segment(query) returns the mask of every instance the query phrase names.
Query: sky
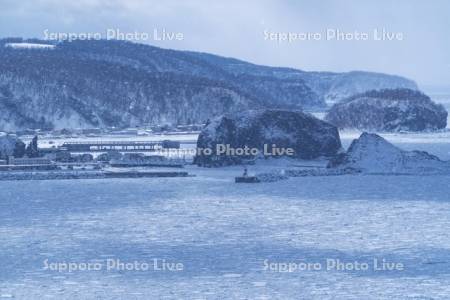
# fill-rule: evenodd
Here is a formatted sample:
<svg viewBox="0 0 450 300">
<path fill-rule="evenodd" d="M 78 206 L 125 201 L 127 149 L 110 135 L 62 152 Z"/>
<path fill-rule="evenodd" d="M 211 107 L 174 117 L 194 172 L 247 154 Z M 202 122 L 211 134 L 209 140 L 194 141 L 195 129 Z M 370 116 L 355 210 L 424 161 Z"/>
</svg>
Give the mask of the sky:
<svg viewBox="0 0 450 300">
<path fill-rule="evenodd" d="M 355 70 L 373 71 L 400 75 L 415 80 L 422 89 L 444 89 L 450 92 L 450 0 L 379 0 L 375 1 L 361 0 L 324 0 L 320 1 L 284 0 L 230 0 L 226 1 L 208 0 L 161 1 L 117 0 L 80 0 L 76 1 L 54 0 L 0 0 L 0 37 L 29 37 L 45 38 L 46 34 L 101 34 L 105 38 L 107 32 L 138 33 L 136 41 L 166 48 L 206 52 L 241 59 L 263 65 L 290 67 L 311 71 L 332 71 L 341 72 Z M 161 41 L 163 30 L 167 33 L 166 38 L 182 34 L 182 38 Z M 291 41 L 281 39 L 291 34 Z M 158 35 L 155 40 L 155 29 Z"/>
</svg>

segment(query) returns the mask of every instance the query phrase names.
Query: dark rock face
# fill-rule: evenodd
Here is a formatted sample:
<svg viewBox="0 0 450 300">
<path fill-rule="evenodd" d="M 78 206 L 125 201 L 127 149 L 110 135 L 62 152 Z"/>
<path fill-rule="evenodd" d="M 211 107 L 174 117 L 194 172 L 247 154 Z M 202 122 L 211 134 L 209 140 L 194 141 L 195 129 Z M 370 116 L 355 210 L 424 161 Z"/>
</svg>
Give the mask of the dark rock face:
<svg viewBox="0 0 450 300">
<path fill-rule="evenodd" d="M 450 173 L 450 163 L 441 160 L 435 156 L 423 151 L 405 151 L 395 146 L 376 134 L 363 133 L 359 138 L 353 141 L 346 153 L 342 153 L 334 157 L 330 162 L 328 168 L 348 169 L 369 174 L 405 174 Z"/>
<path fill-rule="evenodd" d="M 254 158 L 254 155 L 234 155 L 217 151 L 219 145 L 228 145 L 233 149 L 241 149 L 246 147 L 259 150 L 259 157 L 271 156 L 263 148 L 273 149 L 273 144 L 280 149 L 293 149 L 293 157 L 305 159 L 310 159 L 322 156 L 334 156 L 342 146 L 337 128 L 308 114 L 298 111 L 274 110 L 254 110 L 232 115 L 224 115 L 208 122 L 199 136 L 197 144 L 198 152 L 194 162 L 201 166 L 222 166 L 242 163 L 244 159 Z M 211 149 L 213 154 L 207 155 L 203 149 Z"/>
<path fill-rule="evenodd" d="M 350 128 L 362 130 L 387 132 L 410 131 L 430 131 L 445 128 L 447 124 L 447 112 L 444 107 L 433 102 L 429 97 L 422 93 L 417 91 L 406 89 L 385 89 L 387 90 L 371 91 L 350 97 L 334 105 L 327 114 L 325 120 L 333 124 L 339 128 Z"/>
</svg>

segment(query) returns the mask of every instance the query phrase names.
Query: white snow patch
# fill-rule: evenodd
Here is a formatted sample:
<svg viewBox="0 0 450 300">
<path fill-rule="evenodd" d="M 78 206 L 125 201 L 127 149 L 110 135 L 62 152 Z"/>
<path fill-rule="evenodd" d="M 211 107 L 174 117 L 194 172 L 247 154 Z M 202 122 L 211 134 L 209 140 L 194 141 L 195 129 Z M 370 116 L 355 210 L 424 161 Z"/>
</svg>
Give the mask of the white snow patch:
<svg viewBox="0 0 450 300">
<path fill-rule="evenodd" d="M 54 49 L 55 47 L 55 45 L 44 44 L 30 43 L 9 43 L 5 44 L 5 47 L 8 47 L 16 49 Z"/>
</svg>

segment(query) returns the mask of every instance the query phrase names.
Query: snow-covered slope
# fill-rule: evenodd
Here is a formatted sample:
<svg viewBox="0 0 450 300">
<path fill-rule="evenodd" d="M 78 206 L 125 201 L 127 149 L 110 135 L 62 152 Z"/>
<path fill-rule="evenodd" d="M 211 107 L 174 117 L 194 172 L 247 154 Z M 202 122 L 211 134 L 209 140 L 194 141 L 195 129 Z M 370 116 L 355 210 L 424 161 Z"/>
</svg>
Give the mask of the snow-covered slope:
<svg viewBox="0 0 450 300">
<path fill-rule="evenodd" d="M 45 41 L 13 39 L 0 40 L 0 130 L 10 130 L 29 128 L 104 127 L 108 126 L 125 127 L 148 123 L 167 123 L 180 124 L 204 122 L 207 118 L 244 109 L 274 108 L 293 109 L 325 109 L 325 100 L 330 92 L 345 91 L 345 95 L 358 91 L 383 87 L 388 83 L 395 86 L 407 84 L 414 88 L 415 84 L 403 78 L 393 81 L 391 77 L 383 74 L 366 73 L 362 76 L 355 73 L 332 73 L 306 72 L 294 69 L 259 66 L 239 60 L 202 53 L 170 50 L 139 44 L 117 41 L 77 41 L 54 44 Z"/>
<path fill-rule="evenodd" d="M 435 156 L 423 151 L 405 151 L 393 145 L 378 135 L 364 132 L 358 139 L 353 141 L 346 153 L 339 155 L 329 163 L 329 168 L 352 169 L 365 173 L 370 174 L 450 174 L 450 162 L 446 162 L 441 160 Z"/>
<path fill-rule="evenodd" d="M 327 72 L 308 72 L 296 69 L 288 68 L 278 68 L 256 65 L 234 59 L 220 57 L 208 54 L 192 52 L 187 52 L 190 54 L 205 60 L 213 65 L 218 66 L 235 75 L 252 74 L 256 76 L 273 77 L 284 80 L 299 80 L 304 81 L 311 90 L 323 100 L 330 104 L 336 103 L 347 97 L 360 93 L 372 90 L 402 88 L 406 88 L 414 90 L 418 89 L 417 84 L 412 80 L 399 76 L 373 72 L 355 71 L 341 73 Z"/>
<path fill-rule="evenodd" d="M 416 90 L 418 89 L 417 85 L 414 81 L 398 76 L 385 74 L 366 72 L 358 71 L 354 71 L 337 75 L 330 83 L 329 87 L 325 90 L 324 97 L 328 103 L 336 103 L 350 96 L 372 90 L 393 89 L 402 88 Z"/>
</svg>

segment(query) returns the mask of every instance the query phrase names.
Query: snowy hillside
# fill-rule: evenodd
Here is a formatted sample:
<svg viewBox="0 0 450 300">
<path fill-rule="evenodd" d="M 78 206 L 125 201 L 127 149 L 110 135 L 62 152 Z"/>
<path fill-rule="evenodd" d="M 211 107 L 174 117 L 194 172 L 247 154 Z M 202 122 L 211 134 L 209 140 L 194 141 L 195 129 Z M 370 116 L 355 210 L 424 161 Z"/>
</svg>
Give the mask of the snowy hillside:
<svg viewBox="0 0 450 300">
<path fill-rule="evenodd" d="M 414 90 L 418 89 L 417 84 L 412 80 L 399 76 L 380 73 L 359 71 L 353 71 L 344 73 L 322 72 L 308 72 L 300 70 L 288 68 L 278 68 L 255 65 L 242 61 L 234 59 L 224 58 L 209 54 L 189 52 L 189 54 L 206 60 L 210 63 L 225 69 L 226 71 L 236 75 L 247 74 L 254 74 L 255 76 L 274 77 L 283 80 L 299 80 L 304 81 L 309 88 L 324 101 L 331 104 L 353 95 L 371 90 L 402 88 L 406 88 Z"/>
<path fill-rule="evenodd" d="M 31 127 L 36 128 L 95 127 L 115 126 L 124 127 L 147 123 L 167 123 L 180 124 L 204 122 L 211 117 L 225 113 L 232 113 L 243 109 L 272 108 L 298 109 L 303 108 L 324 108 L 328 93 L 339 91 L 346 95 L 355 91 L 384 87 L 388 85 L 400 86 L 407 85 L 415 89 L 415 84 L 406 79 L 379 74 L 369 73 L 362 77 L 356 73 L 329 73 L 307 72 L 291 69 L 260 66 L 237 60 L 202 53 L 168 50 L 146 45 L 115 41 L 76 41 L 57 44 L 48 44 L 43 41 L 26 41 L 19 39 L 5 39 L 0 41 L 0 129 L 9 131 Z"/>
<path fill-rule="evenodd" d="M 418 88 L 415 82 L 399 76 L 374 73 L 357 71 L 337 75 L 331 82 L 329 87 L 324 94 L 325 100 L 329 103 L 336 103 L 350 96 L 372 90 L 393 89 L 401 88 L 408 89 L 417 90 Z M 316 80 L 320 80 L 319 76 Z"/>
</svg>

